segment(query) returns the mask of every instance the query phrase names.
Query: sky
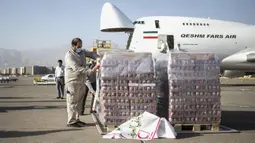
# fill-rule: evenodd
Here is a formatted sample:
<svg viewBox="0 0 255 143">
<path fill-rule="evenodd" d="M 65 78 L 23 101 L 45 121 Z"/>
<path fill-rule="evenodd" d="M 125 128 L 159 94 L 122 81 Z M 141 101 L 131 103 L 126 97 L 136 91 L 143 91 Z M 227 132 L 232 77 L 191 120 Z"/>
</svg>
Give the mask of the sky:
<svg viewBox="0 0 255 143">
<path fill-rule="evenodd" d="M 132 21 L 144 16 L 182 16 L 208 18 L 246 23 L 247 24 L 255 24 L 255 0 L 124 0 L 59 0 L 0 0 L 0 48 L 23 50 L 21 49 L 31 49 L 35 48 L 42 49 L 58 48 L 66 46 L 70 46 L 71 40 L 75 37 L 80 37 L 83 41 L 85 48 L 91 45 L 94 39 L 111 40 L 121 47 L 125 47 L 128 36 L 124 33 L 105 33 L 100 31 L 100 18 L 102 6 L 106 2 L 112 3 L 125 13 Z"/>
</svg>

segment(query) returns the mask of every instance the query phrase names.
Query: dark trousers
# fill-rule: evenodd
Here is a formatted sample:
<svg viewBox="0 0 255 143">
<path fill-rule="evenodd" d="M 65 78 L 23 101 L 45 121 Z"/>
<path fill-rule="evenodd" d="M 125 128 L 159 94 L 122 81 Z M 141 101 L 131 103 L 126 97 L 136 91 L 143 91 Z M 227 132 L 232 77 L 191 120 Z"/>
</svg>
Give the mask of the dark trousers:
<svg viewBox="0 0 255 143">
<path fill-rule="evenodd" d="M 86 90 L 85 88 L 85 95 L 84 95 L 82 104 L 83 110 L 80 112 L 82 112 L 81 115 L 84 114 L 85 110 L 85 108 L 88 92 L 89 94 L 89 90 L 87 86 L 85 86 Z M 90 110 L 92 110 L 94 98 L 96 97 L 93 96 L 91 101 Z M 96 91 L 96 82 L 90 84 L 92 85 L 92 86 L 95 91 Z"/>
<path fill-rule="evenodd" d="M 56 85 L 57 89 L 58 97 L 61 97 L 61 94 L 63 98 L 64 96 L 64 77 L 59 77 L 57 78 L 56 79 Z"/>
</svg>

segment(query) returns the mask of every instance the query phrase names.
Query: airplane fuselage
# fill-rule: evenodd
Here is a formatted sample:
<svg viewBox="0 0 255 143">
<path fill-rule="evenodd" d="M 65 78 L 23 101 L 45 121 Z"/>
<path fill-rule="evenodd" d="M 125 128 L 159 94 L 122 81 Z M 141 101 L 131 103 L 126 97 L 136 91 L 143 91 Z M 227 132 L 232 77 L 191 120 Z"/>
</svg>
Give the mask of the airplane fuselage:
<svg viewBox="0 0 255 143">
<path fill-rule="evenodd" d="M 160 53 L 166 53 L 172 51 L 196 52 L 215 53 L 221 62 L 221 70 L 227 71 L 227 74 L 232 77 L 236 75 L 239 76 L 244 74 L 247 72 L 255 72 L 255 25 L 251 25 L 235 22 L 225 21 L 212 19 L 188 17 L 166 16 L 153 16 L 140 18 L 133 23 L 123 12 L 113 5 L 109 3 L 105 3 L 102 9 L 100 29 L 104 32 L 126 32 L 131 33 L 128 42 L 131 41 L 128 45 L 129 50 L 132 50 L 136 52 L 151 52 L 155 57 Z"/>
<path fill-rule="evenodd" d="M 219 57 L 220 61 L 229 56 L 255 44 L 255 28 L 254 26 L 238 23 L 207 19 L 197 18 L 161 16 L 155 17 L 147 17 L 141 18 L 137 20 L 135 26 L 132 40 L 129 49 L 140 52 L 150 52 L 154 53 L 158 52 L 157 45 L 158 47 L 158 37 L 161 35 L 172 35 L 174 40 L 174 48 L 179 44 L 181 50 L 192 52 L 208 52 L 215 53 Z M 157 27 L 154 20 L 158 20 L 158 27 Z"/>
</svg>

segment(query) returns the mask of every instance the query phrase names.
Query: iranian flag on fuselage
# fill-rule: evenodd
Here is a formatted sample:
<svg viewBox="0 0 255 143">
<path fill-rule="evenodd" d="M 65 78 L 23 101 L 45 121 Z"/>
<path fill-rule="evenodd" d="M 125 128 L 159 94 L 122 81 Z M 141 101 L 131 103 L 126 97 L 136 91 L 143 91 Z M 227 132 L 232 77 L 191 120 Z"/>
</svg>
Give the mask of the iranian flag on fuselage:
<svg viewBox="0 0 255 143">
<path fill-rule="evenodd" d="M 144 31 L 143 34 L 143 38 L 146 39 L 157 39 L 158 37 L 158 31 Z"/>
</svg>

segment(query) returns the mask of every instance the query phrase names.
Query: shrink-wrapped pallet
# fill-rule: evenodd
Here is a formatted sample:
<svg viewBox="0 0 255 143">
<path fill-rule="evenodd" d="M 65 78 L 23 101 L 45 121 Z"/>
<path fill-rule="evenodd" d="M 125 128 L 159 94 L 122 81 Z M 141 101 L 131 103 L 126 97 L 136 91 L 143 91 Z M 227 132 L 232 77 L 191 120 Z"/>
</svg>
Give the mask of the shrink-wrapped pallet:
<svg viewBox="0 0 255 143">
<path fill-rule="evenodd" d="M 157 58 L 156 56 L 155 65 L 156 82 L 157 87 L 156 85 L 156 88 L 157 96 L 163 98 L 168 98 L 169 94 L 168 85 L 168 77 L 167 79 L 168 73 L 167 69 L 168 67 L 168 63 L 169 55 L 167 54 L 160 54 L 160 56 L 159 54 Z"/>
<path fill-rule="evenodd" d="M 155 62 L 155 66 L 156 82 L 156 86 L 157 104 L 157 116 L 166 118 L 167 120 L 169 117 L 168 113 L 169 103 L 169 92 L 168 77 L 167 79 L 168 74 L 167 70 L 168 64 L 169 55 L 167 54 L 158 54 L 156 57 Z"/>
<path fill-rule="evenodd" d="M 219 123 L 221 119 L 221 113 L 220 90 L 220 86 L 219 73 L 220 75 L 219 62 L 214 54 L 198 53 L 171 53 L 169 57 L 168 69 L 169 89 L 170 94 L 169 99 L 169 121 L 173 124 L 208 124 Z"/>
<path fill-rule="evenodd" d="M 109 53 L 105 53 L 101 61 L 100 82 L 101 80 L 100 97 L 100 103 L 99 118 L 101 122 L 105 125 L 119 125 L 130 119 L 131 117 L 139 115 L 145 111 L 155 114 L 156 108 L 155 83 L 154 64 L 150 53 L 142 53 L 120 52 L 113 52 Z"/>
</svg>

